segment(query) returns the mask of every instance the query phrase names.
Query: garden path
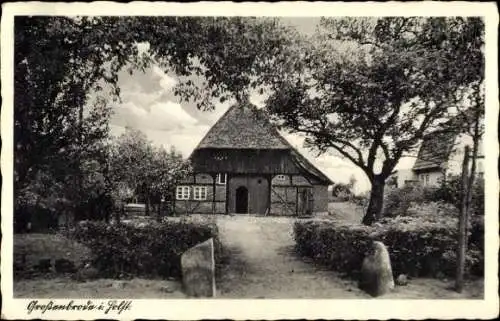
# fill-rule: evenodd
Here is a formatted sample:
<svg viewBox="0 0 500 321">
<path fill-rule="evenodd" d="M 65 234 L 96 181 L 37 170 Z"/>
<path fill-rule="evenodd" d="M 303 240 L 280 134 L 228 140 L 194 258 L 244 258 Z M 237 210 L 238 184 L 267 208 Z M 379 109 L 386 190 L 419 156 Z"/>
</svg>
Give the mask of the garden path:
<svg viewBox="0 0 500 321">
<path fill-rule="evenodd" d="M 294 254 L 293 225 L 294 219 L 286 217 L 261 217 L 242 215 L 220 216 L 217 221 L 219 227 L 221 240 L 229 252 L 230 259 L 227 265 L 223 267 L 217 283 L 217 296 L 224 298 L 330 298 L 340 299 L 367 298 L 366 294 L 358 290 L 354 282 L 341 279 L 333 272 L 305 261 Z"/>
<path fill-rule="evenodd" d="M 227 264 L 223 265 L 217 280 L 217 298 L 272 298 L 291 299 L 295 298 L 338 299 L 370 299 L 370 296 L 358 289 L 354 281 L 340 278 L 337 273 L 316 265 L 311 261 L 297 256 L 294 251 L 293 226 L 295 219 L 288 217 L 260 217 L 244 215 L 218 216 L 217 221 L 220 233 L 220 237 L 227 250 L 230 258 Z M 482 279 L 468 281 L 463 293 L 458 293 L 452 290 L 453 280 L 444 280 L 419 278 L 410 280 L 409 284 L 403 287 L 397 286 L 395 290 L 381 297 L 383 299 L 479 299 L 483 297 L 484 283 Z M 339 219 L 348 219 L 341 216 Z"/>
</svg>

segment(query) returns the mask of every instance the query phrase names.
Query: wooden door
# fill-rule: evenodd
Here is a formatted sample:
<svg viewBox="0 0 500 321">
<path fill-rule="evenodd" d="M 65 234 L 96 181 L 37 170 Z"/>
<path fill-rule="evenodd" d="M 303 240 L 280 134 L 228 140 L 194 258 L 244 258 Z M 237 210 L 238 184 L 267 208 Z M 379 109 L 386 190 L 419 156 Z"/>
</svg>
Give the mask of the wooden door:
<svg viewBox="0 0 500 321">
<path fill-rule="evenodd" d="M 236 189 L 235 196 L 235 212 L 239 214 L 244 214 L 248 213 L 248 190 L 245 186 L 241 186 Z"/>
<path fill-rule="evenodd" d="M 298 216 L 306 216 L 311 214 L 312 212 L 312 200 L 313 202 L 311 188 L 298 188 L 297 193 L 297 212 Z"/>
</svg>

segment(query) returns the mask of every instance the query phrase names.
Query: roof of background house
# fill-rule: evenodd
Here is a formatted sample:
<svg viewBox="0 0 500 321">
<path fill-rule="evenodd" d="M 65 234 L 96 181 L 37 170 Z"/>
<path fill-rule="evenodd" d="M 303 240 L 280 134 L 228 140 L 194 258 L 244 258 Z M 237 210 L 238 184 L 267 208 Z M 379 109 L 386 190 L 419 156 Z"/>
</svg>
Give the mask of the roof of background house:
<svg viewBox="0 0 500 321">
<path fill-rule="evenodd" d="M 418 153 L 417 159 L 414 164 L 412 170 L 421 170 L 442 168 L 449 158 L 454 146 L 455 141 L 457 137 L 457 133 L 449 132 L 436 132 L 428 135 L 424 138 Z"/>
<path fill-rule="evenodd" d="M 267 114 L 249 102 L 245 102 L 234 105 L 228 109 L 207 133 L 195 149 L 195 150 L 206 149 L 228 149 L 289 150 L 295 164 L 324 183 L 328 184 L 332 184 L 331 180 L 311 163 L 286 140 L 278 131 L 274 125 L 270 122 Z"/>
</svg>

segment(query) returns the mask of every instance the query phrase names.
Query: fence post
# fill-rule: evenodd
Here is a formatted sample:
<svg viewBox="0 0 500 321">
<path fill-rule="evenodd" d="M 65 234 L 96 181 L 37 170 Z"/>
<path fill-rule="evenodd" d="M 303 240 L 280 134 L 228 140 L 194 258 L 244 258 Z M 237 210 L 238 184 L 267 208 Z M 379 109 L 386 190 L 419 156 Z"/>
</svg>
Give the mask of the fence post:
<svg viewBox="0 0 500 321">
<path fill-rule="evenodd" d="M 461 293 L 463 289 L 464 281 L 465 262 L 467 246 L 467 213 L 468 209 L 467 198 L 468 193 L 467 190 L 469 188 L 468 183 L 468 175 L 469 153 L 470 153 L 469 146 L 465 146 L 463 163 L 462 166 L 461 183 L 460 206 L 459 214 L 458 233 L 457 260 L 456 279 L 455 288 L 458 293 Z"/>
</svg>

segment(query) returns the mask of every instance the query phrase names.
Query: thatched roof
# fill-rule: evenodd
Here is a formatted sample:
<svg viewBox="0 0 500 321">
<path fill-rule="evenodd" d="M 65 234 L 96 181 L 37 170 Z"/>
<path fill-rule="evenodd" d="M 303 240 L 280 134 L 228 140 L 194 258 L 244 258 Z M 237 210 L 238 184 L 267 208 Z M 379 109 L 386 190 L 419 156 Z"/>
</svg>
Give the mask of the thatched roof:
<svg viewBox="0 0 500 321">
<path fill-rule="evenodd" d="M 415 170 L 426 170 L 443 168 L 448 160 L 453 149 L 457 134 L 450 132 L 438 132 L 427 135 L 424 139 L 418 153 L 417 159 L 412 169 Z"/>
<path fill-rule="evenodd" d="M 240 104 L 236 104 L 229 108 L 217 122 L 211 128 L 196 148 L 218 148 L 241 149 L 287 149 L 290 147 L 284 144 L 274 133 L 274 129 L 265 114 L 250 103 L 244 103 Z"/>
<path fill-rule="evenodd" d="M 195 149 L 191 157 L 194 163 L 200 163 L 198 167 L 205 169 L 225 166 L 230 167 L 234 166 L 219 158 L 210 156 L 217 150 L 232 150 L 231 155 L 238 158 L 237 164 L 241 167 L 245 167 L 246 171 L 253 172 L 261 168 L 263 172 L 274 172 L 279 169 L 283 173 L 301 173 L 317 182 L 324 184 L 332 184 L 331 180 L 304 157 L 283 137 L 271 123 L 267 115 L 250 103 L 246 102 L 234 105 L 227 110 L 208 132 Z M 279 164 L 271 164 L 279 159 Z M 214 164 L 201 164 L 209 162 Z M 221 162 L 225 164 L 215 164 Z M 251 164 L 247 164 L 250 160 Z"/>
</svg>

